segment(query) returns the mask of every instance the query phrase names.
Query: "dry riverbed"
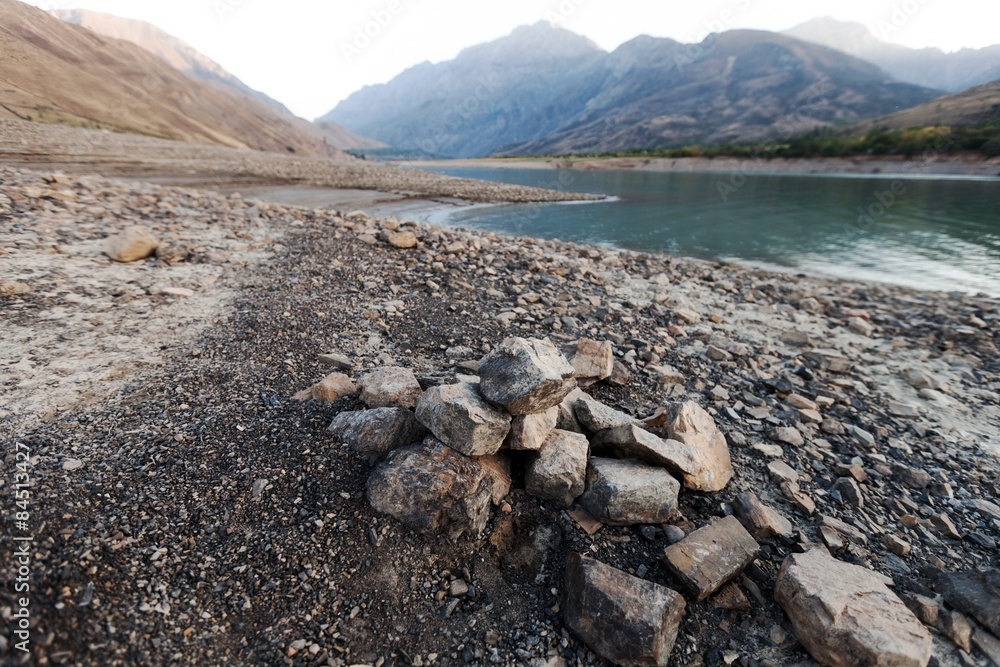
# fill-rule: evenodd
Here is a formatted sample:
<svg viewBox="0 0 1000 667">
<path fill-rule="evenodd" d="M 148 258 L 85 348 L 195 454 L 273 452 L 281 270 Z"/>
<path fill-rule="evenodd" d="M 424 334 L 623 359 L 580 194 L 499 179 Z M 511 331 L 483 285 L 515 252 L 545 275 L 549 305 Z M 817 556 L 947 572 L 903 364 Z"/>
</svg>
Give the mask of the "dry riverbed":
<svg viewBox="0 0 1000 667">
<path fill-rule="evenodd" d="M 998 300 L 777 274 L 737 266 L 440 228 L 173 187 L 5 168 L 0 175 L 0 437 L 32 452 L 32 661 L 37 664 L 412 664 L 601 665 L 563 624 L 565 554 L 573 550 L 667 587 L 677 585 L 660 559 L 676 528 L 686 533 L 732 511 L 736 494 L 750 490 L 793 522 L 795 539 L 760 539 L 761 556 L 736 582 L 746 605 L 712 599 L 689 605 L 672 659 L 675 665 L 791 665 L 808 659 L 773 595 L 778 567 L 807 543 L 827 543 L 838 558 L 887 575 L 904 601 L 932 597 L 938 572 L 996 566 L 1000 425 Z M 675 527 L 604 527 L 591 536 L 565 513 L 526 493 L 517 470 L 507 509 L 495 511 L 483 540 L 421 537 L 368 507 L 364 489 L 371 467 L 325 431 L 335 414 L 360 407 L 353 396 L 329 403 L 291 399 L 329 372 L 318 357 L 334 351 L 350 360 L 352 377 L 392 363 L 413 369 L 425 388 L 451 381 L 511 334 L 569 344 L 582 337 L 611 341 L 616 359 L 633 374 L 626 386 L 595 385 L 588 391 L 614 408 L 642 418 L 670 402 L 694 400 L 710 411 L 730 446 L 736 477 L 721 493 L 685 493 Z M 164 245 L 159 257 L 120 265 L 101 253 L 107 238 L 136 223 L 148 227 Z M 986 664 L 980 648 L 963 655 L 943 631 L 934 630 L 933 653 L 941 665 Z M 809 514 L 780 488 L 785 463 L 817 510 Z M 401 230 L 414 233 L 416 245 L 400 249 L 387 241 Z M 14 636 L 3 630 L 0 651 L 17 664 Z M 4 480 L 12 479 L 14 448 L 4 448 Z M 449 594 L 458 579 L 475 590 L 459 598 Z M 839 520 L 841 544 L 820 532 Z M 80 150 L 63 163 L 86 169 Z M 5 589 L 2 613 L 10 615 L 14 603 Z"/>
</svg>

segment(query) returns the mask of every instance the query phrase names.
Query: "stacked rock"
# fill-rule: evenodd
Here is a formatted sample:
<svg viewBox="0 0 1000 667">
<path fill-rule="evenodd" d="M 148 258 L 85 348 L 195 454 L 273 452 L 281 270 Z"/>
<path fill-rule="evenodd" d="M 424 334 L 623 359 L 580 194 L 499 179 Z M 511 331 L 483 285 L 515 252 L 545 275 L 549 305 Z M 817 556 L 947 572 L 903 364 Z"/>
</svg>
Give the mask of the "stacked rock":
<svg viewBox="0 0 1000 667">
<path fill-rule="evenodd" d="M 733 473 L 726 441 L 711 416 L 694 402 L 673 405 L 648 424 L 599 402 L 580 389 L 610 377 L 615 363 L 610 344 L 583 339 L 576 344 L 569 359 L 549 341 L 507 338 L 481 362 L 478 381 L 439 386 L 422 391 L 413 373 L 403 368 L 382 368 L 359 380 L 362 400 L 373 409 L 338 414 L 328 430 L 376 466 L 366 488 L 371 506 L 422 532 L 444 532 L 454 539 L 464 534 L 481 537 L 493 506 L 500 504 L 510 488 L 511 457 L 524 456 L 526 490 L 562 509 L 577 503 L 604 524 L 662 523 L 677 515 L 680 487 L 717 492 L 729 482 Z"/>
</svg>

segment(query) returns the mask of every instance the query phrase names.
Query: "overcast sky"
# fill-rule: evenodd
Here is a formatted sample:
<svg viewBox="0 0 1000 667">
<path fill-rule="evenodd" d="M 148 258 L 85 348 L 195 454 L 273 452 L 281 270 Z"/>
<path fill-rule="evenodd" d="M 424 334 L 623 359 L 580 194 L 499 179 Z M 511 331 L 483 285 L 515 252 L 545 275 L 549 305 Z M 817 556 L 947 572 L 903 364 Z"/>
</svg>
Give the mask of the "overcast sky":
<svg viewBox="0 0 1000 667">
<path fill-rule="evenodd" d="M 699 41 L 711 30 L 739 28 L 783 30 L 814 17 L 826 16 L 865 23 L 879 38 L 913 47 L 935 46 L 950 51 L 1000 42 L 1000 3 L 995 0 L 646 0 L 33 0 L 29 3 L 44 8 L 83 8 L 148 21 L 191 44 L 247 83 L 286 104 L 293 112 L 311 119 L 326 113 L 344 98 L 365 85 L 385 82 L 409 67 L 427 60 L 436 62 L 453 58 L 461 49 L 509 34 L 515 27 L 547 19 L 586 36 L 608 51 L 642 33 L 690 42 Z M 356 33 L 366 28 L 378 34 L 366 45 Z M 380 16 L 383 26 L 371 22 Z"/>
</svg>

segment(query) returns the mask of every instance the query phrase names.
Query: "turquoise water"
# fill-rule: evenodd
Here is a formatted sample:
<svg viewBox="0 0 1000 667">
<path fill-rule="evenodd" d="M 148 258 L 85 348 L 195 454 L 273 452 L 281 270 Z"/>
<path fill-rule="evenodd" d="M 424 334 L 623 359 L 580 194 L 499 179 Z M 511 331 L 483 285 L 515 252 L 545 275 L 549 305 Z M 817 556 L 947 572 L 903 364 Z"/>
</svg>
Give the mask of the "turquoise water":
<svg viewBox="0 0 1000 667">
<path fill-rule="evenodd" d="M 461 227 L 716 260 L 733 260 L 759 265 L 860 280 L 879 281 L 932 290 L 978 292 L 1000 295 L 1000 178 L 812 176 L 642 172 L 464 168 L 434 170 L 448 175 L 611 195 L 616 199 L 602 203 L 482 206 L 425 214 L 424 220 Z"/>
</svg>

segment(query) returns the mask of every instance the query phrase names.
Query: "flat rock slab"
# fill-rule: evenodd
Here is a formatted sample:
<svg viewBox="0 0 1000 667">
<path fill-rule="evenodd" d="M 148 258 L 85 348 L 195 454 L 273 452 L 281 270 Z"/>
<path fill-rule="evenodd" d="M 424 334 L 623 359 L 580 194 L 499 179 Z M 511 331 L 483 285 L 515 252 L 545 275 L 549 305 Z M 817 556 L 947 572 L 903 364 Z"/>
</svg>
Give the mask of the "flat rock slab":
<svg viewBox="0 0 1000 667">
<path fill-rule="evenodd" d="M 391 515 L 413 530 L 427 534 L 444 533 L 454 539 L 468 532 L 474 537 L 481 536 L 488 522 L 496 481 L 490 470 L 479 461 L 465 456 L 439 442 L 431 440 L 424 443 L 394 450 L 385 461 L 375 468 L 367 483 L 367 494 L 369 502 L 376 511 Z"/>
<path fill-rule="evenodd" d="M 636 461 L 601 458 L 591 458 L 588 468 L 586 490 L 579 500 L 581 506 L 603 523 L 613 525 L 658 524 L 667 521 L 677 513 L 680 484 L 668 471 Z"/>
<path fill-rule="evenodd" d="M 814 659 L 823 664 L 835 667 L 854 667 L 858 665 L 883 665 L 895 667 L 925 667 L 930 659 L 932 642 L 929 632 L 899 598 L 887 588 L 880 576 L 868 569 L 839 561 L 818 548 L 805 553 L 791 555 L 784 562 L 779 572 L 775 592 L 776 599 L 791 621 L 799 640 Z"/>
<path fill-rule="evenodd" d="M 694 472 L 685 474 L 682 480 L 686 488 L 712 492 L 722 490 L 733 477 L 733 470 L 728 446 L 725 437 L 717 427 L 713 418 L 696 403 L 688 401 L 670 406 L 668 413 L 668 420 L 665 426 L 667 437 L 687 445 L 693 453 L 697 468 Z"/>
<path fill-rule="evenodd" d="M 938 576 L 935 586 L 949 604 L 966 614 L 972 616 L 986 627 L 996 636 L 1000 638 L 1000 570 L 994 569 L 987 570 L 943 573 Z"/>
<path fill-rule="evenodd" d="M 682 443 L 672 440 L 666 440 L 646 430 L 638 424 L 626 424 L 602 431 L 593 438 L 594 451 L 613 451 L 628 457 L 635 458 L 654 466 L 664 468 L 681 476 L 687 476 L 697 472 L 698 465 L 693 451 Z"/>
<path fill-rule="evenodd" d="M 782 536 L 790 536 L 795 532 L 791 522 L 772 507 L 765 504 L 752 492 L 745 492 L 737 495 L 733 504 L 734 514 L 751 534 L 755 538 Z"/>
<path fill-rule="evenodd" d="M 484 359 L 479 371 L 481 392 L 488 401 L 504 408 L 513 415 L 520 415 L 540 412 L 557 405 L 576 387 L 575 371 L 560 351 L 550 341 L 508 338 Z"/>
<path fill-rule="evenodd" d="M 570 553 L 567 559 L 565 584 L 566 594 L 564 622 L 590 649 L 616 665 L 661 667 L 667 664 L 686 610 L 686 603 L 682 596 L 670 589 L 636 577 L 576 553 Z"/>
<path fill-rule="evenodd" d="M 469 382 L 431 388 L 422 395 L 416 406 L 416 418 L 440 440 L 450 447 L 468 456 L 482 456 L 495 454 L 500 450 L 510 430 L 512 418 L 507 413 L 486 402 L 480 394 L 478 386 Z"/>
<path fill-rule="evenodd" d="M 392 407 L 414 408 L 423 391 L 413 372 L 408 369 L 400 367 L 382 367 L 362 377 L 358 384 L 361 388 L 361 399 L 369 408 Z"/>
<path fill-rule="evenodd" d="M 605 430 L 628 425 L 642 425 L 639 420 L 589 397 L 580 396 L 573 404 L 574 414 L 581 425 L 591 433 L 598 433 Z"/>
<path fill-rule="evenodd" d="M 369 463 L 374 463 L 382 459 L 390 452 L 401 447 L 421 442 L 428 432 L 417 420 L 413 413 L 403 408 L 380 408 L 366 411 L 342 412 L 335 416 L 328 429 L 337 439 L 348 445 L 351 450 L 367 458 Z"/>
<path fill-rule="evenodd" d="M 589 452 L 589 442 L 585 435 L 564 431 L 554 430 L 539 451 L 528 464 L 525 475 L 525 488 L 530 494 L 547 499 L 560 508 L 567 508 L 584 492 Z"/>
<path fill-rule="evenodd" d="M 681 541 L 666 548 L 663 560 L 668 569 L 679 579 L 685 591 L 697 601 L 703 600 L 740 573 L 755 560 L 759 552 L 759 545 L 734 516 L 728 516 L 693 532 Z"/>
<path fill-rule="evenodd" d="M 128 228 L 117 234 L 105 240 L 104 253 L 117 262 L 128 263 L 138 261 L 153 255 L 159 245 L 159 241 L 148 228 L 140 225 L 136 225 Z"/>
</svg>

